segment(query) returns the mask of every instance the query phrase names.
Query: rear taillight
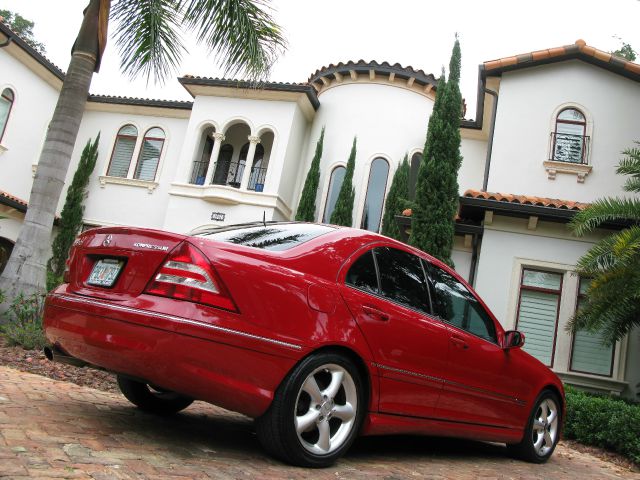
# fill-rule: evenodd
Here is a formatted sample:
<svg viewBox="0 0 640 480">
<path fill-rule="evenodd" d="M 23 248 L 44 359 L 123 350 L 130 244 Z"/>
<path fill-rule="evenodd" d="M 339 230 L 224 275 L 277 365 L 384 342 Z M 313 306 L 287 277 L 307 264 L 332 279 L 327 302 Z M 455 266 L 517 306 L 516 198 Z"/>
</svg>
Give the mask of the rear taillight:
<svg viewBox="0 0 640 480">
<path fill-rule="evenodd" d="M 213 306 L 232 311 L 237 311 L 236 306 L 209 261 L 199 249 L 187 242 L 182 242 L 170 253 L 168 258 L 158 270 L 146 288 L 145 293 L 179 299 Z"/>
</svg>

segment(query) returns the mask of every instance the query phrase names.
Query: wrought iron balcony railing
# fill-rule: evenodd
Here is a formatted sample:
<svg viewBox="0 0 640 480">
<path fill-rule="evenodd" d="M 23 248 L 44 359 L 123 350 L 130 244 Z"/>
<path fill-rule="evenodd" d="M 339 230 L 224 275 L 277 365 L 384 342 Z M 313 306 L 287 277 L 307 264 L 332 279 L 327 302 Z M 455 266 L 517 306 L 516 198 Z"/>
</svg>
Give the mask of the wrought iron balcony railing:
<svg viewBox="0 0 640 480">
<path fill-rule="evenodd" d="M 262 192 L 263 190 L 266 176 L 267 168 L 257 167 L 252 167 L 250 174 L 248 185 L 248 190 L 252 190 L 258 192 Z"/>
<path fill-rule="evenodd" d="M 191 176 L 190 181 L 191 184 L 200 185 L 204 185 L 207 171 L 209 163 L 209 161 L 193 161 L 193 167 Z"/>
<path fill-rule="evenodd" d="M 550 160 L 578 164 L 587 164 L 590 137 L 586 136 L 570 134 L 566 133 L 552 132 L 550 139 Z"/>
</svg>

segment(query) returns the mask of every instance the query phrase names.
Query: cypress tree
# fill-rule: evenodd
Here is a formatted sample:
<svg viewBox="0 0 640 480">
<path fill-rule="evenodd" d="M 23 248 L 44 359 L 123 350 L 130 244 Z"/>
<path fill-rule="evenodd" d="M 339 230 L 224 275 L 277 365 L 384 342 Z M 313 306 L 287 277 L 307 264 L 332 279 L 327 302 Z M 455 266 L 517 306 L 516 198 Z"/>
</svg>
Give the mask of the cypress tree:
<svg viewBox="0 0 640 480">
<path fill-rule="evenodd" d="M 416 207 L 412 214 L 412 229 L 410 243 L 452 266 L 451 254 L 454 238 L 454 219 L 458 208 L 459 190 L 457 178 L 462 159 L 460 152 L 460 121 L 462 114 L 462 99 L 459 87 L 461 54 L 459 42 L 456 37 L 449 66 L 449 82 L 445 81 L 444 72 L 439 81 L 433 111 L 429 121 L 426 141 L 422 161 L 419 169 L 416 187 Z"/>
<path fill-rule="evenodd" d="M 64 206 L 59 220 L 59 231 L 52 244 L 52 256 L 47 265 L 47 289 L 50 290 L 61 283 L 67 257 L 72 244 L 81 229 L 84 210 L 83 202 L 86 194 L 86 189 L 90 176 L 94 169 L 97 159 L 100 133 L 93 143 L 89 140 L 84 148 L 75 174 L 67 192 Z"/>
<path fill-rule="evenodd" d="M 315 219 L 316 201 L 317 193 L 320 177 L 320 162 L 323 150 L 323 141 L 325 129 L 323 126 L 321 134 L 316 146 L 315 154 L 308 172 L 303 189 L 295 219 L 299 221 L 313 222 Z"/>
<path fill-rule="evenodd" d="M 354 137 L 352 148 L 347 164 L 344 179 L 339 192 L 335 207 L 330 219 L 331 224 L 351 227 L 353 224 L 353 212 L 355 193 L 353 186 L 353 175 L 355 167 L 356 148 L 357 142 L 357 137 Z"/>
<path fill-rule="evenodd" d="M 399 228 L 395 220 L 395 216 L 400 214 L 407 201 L 408 195 L 408 180 L 410 167 L 408 161 L 408 154 L 404 158 L 395 172 L 386 200 L 381 233 L 389 237 L 399 240 L 401 239 Z"/>
</svg>

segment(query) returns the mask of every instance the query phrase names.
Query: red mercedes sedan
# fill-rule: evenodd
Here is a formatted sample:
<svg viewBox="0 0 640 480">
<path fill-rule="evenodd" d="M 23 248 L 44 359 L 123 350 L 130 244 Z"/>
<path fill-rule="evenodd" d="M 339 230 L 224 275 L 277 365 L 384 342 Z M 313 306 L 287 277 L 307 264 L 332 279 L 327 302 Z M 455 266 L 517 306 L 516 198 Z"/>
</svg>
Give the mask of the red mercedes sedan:
<svg viewBox="0 0 640 480">
<path fill-rule="evenodd" d="M 544 462 L 551 456 L 561 433 L 565 394 L 560 380 L 549 369 L 521 349 L 525 336 L 518 331 L 505 331 L 476 293 L 453 271 L 429 255 L 392 239 L 362 230 L 307 223 L 258 223 L 203 230 L 187 236 L 139 228 L 99 228 L 82 233 L 73 244 L 64 283 L 47 296 L 44 323 L 49 346 L 44 350 L 49 359 L 116 372 L 122 394 L 140 409 L 159 414 L 173 414 L 189 406 L 196 398 L 255 418 L 258 437 L 269 453 L 291 464 L 312 467 L 329 466 L 347 451 L 357 435 L 408 433 L 458 437 L 505 443 L 514 454 L 531 462 Z"/>
</svg>

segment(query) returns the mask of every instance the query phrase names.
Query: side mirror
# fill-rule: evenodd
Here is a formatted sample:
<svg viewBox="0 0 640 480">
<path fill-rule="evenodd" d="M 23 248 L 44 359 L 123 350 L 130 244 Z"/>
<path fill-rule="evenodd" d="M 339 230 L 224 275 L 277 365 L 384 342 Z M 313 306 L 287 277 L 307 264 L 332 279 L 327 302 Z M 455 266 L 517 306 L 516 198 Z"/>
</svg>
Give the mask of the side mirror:
<svg viewBox="0 0 640 480">
<path fill-rule="evenodd" d="M 515 330 L 510 330 L 505 332 L 503 344 L 503 349 L 508 350 L 506 349 L 518 348 L 522 347 L 525 342 L 525 336 L 522 332 Z"/>
</svg>

